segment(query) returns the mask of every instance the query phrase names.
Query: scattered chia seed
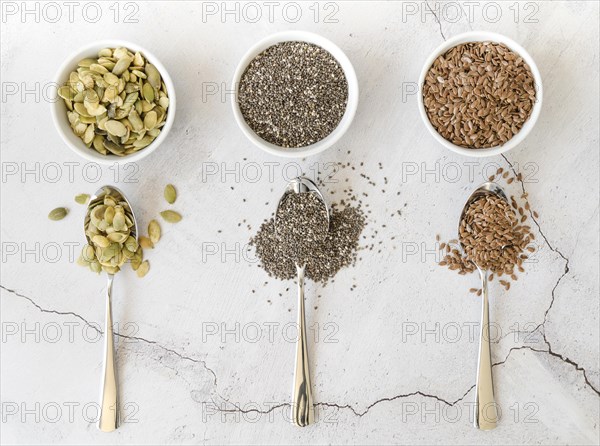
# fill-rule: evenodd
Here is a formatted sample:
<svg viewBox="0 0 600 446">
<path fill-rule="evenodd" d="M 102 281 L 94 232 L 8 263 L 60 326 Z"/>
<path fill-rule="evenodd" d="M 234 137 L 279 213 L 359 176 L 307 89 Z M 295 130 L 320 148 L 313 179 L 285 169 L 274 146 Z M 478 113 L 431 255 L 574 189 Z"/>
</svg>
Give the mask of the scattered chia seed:
<svg viewBox="0 0 600 446">
<path fill-rule="evenodd" d="M 240 110 L 246 122 L 256 134 L 268 142 L 284 148 L 297 148 L 313 144 L 325 138 L 337 127 L 345 112 L 348 98 L 348 85 L 343 70 L 337 61 L 329 52 L 318 46 L 307 42 L 290 41 L 273 45 L 255 57 L 247 67 L 240 80 L 238 99 Z"/>
</svg>

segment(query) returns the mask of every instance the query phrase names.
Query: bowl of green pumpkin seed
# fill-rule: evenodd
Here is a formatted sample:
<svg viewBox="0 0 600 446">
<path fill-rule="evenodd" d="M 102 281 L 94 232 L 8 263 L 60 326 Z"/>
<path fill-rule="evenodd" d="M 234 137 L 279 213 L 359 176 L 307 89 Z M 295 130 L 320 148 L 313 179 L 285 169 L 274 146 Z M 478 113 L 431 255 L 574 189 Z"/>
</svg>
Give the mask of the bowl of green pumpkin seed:
<svg viewBox="0 0 600 446">
<path fill-rule="evenodd" d="M 165 68 L 155 56 L 147 50 L 133 43 L 119 40 L 107 40 L 93 43 L 77 51 L 63 63 L 56 76 L 57 96 L 52 106 L 52 115 L 57 129 L 65 144 L 78 154 L 90 161 L 104 164 L 125 163 L 138 161 L 156 150 L 168 135 L 174 121 L 176 104 L 174 86 Z"/>
</svg>

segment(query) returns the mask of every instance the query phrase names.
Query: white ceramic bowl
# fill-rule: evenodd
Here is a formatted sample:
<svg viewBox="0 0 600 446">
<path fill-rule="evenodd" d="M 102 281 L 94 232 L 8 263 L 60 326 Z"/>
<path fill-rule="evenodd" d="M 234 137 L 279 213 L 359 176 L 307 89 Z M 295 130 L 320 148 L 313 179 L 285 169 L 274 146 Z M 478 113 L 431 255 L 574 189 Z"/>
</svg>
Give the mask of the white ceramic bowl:
<svg viewBox="0 0 600 446">
<path fill-rule="evenodd" d="M 474 157 L 484 157 L 497 155 L 508 151 L 523 141 L 534 126 L 541 111 L 543 94 L 542 81 L 540 73 L 533 59 L 523 47 L 508 37 L 495 33 L 479 31 L 460 34 L 444 42 L 428 57 L 424 65 L 419 78 L 419 88 L 418 101 L 420 114 L 425 125 L 435 139 L 447 148 L 459 154 Z M 432 125 L 426 113 L 422 95 L 424 81 L 428 71 L 435 59 L 453 47 L 463 43 L 487 41 L 501 43 L 522 57 L 529 66 L 533 75 L 536 89 L 536 99 L 530 116 L 518 133 L 503 145 L 484 149 L 468 149 L 454 144 L 442 137 Z"/>
<path fill-rule="evenodd" d="M 358 83 L 354 69 L 350 61 L 339 47 L 324 37 L 312 33 L 301 31 L 285 31 L 268 36 L 257 43 L 248 50 L 239 63 L 235 72 L 233 80 L 235 90 L 232 100 L 233 114 L 238 125 L 242 131 L 252 143 L 269 153 L 280 156 L 292 158 L 304 157 L 320 153 L 337 142 L 348 129 L 354 117 L 358 103 L 359 90 Z M 325 138 L 313 144 L 298 148 L 283 148 L 264 140 L 253 131 L 246 122 L 238 106 L 238 89 L 241 77 L 249 63 L 260 53 L 272 46 L 285 41 L 301 41 L 315 44 L 329 52 L 339 63 L 345 75 L 348 86 L 348 98 L 345 113 L 335 129 Z"/>
<path fill-rule="evenodd" d="M 92 148 L 88 148 L 78 136 L 74 134 L 67 117 L 67 109 L 62 99 L 58 95 L 52 106 L 52 115 L 56 127 L 65 144 L 82 157 L 90 161 L 105 164 L 122 164 L 139 161 L 157 149 L 167 136 L 172 126 L 175 116 L 176 102 L 174 85 L 166 69 L 152 53 L 136 44 L 120 40 L 106 40 L 93 43 L 75 52 L 63 63 L 55 77 L 56 85 L 64 85 L 68 80 L 70 72 L 75 70 L 79 61 L 87 57 L 96 57 L 99 50 L 103 48 L 113 48 L 124 47 L 134 52 L 138 51 L 151 63 L 156 66 L 166 86 L 169 99 L 169 105 L 165 124 L 157 138 L 149 145 L 140 151 L 121 157 L 112 154 L 104 155 L 97 152 Z"/>
</svg>

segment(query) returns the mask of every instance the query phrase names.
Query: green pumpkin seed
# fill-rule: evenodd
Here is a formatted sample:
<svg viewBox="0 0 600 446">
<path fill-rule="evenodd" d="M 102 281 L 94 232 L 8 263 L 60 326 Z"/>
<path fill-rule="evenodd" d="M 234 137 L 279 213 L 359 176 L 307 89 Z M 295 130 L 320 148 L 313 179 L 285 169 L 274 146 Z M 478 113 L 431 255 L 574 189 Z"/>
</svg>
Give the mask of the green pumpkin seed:
<svg viewBox="0 0 600 446">
<path fill-rule="evenodd" d="M 91 262 L 92 261 L 96 258 L 95 254 L 95 250 L 93 246 L 92 246 L 88 244 L 86 245 L 85 245 L 82 251 L 82 256 L 87 262 Z"/>
<path fill-rule="evenodd" d="M 143 101 L 140 101 L 141 113 L 146 113 L 152 110 L 155 106 L 156 105 L 145 100 L 141 100 Z M 140 113 L 140 111 L 137 112 Z M 136 109 L 137 111 L 137 106 Z"/>
<path fill-rule="evenodd" d="M 112 225 L 115 214 L 115 209 L 112 205 L 108 205 L 106 209 L 105 210 L 103 218 L 109 225 Z"/>
<path fill-rule="evenodd" d="M 115 214 L 113 221 L 113 226 L 116 231 L 122 231 L 127 229 L 125 218 L 125 216 L 123 212 L 119 212 Z"/>
<path fill-rule="evenodd" d="M 108 72 L 104 74 L 103 78 L 105 82 L 109 85 L 114 86 L 118 86 L 119 84 L 119 77 L 113 73 L 109 72 Z"/>
<path fill-rule="evenodd" d="M 96 73 L 103 75 L 107 73 L 109 73 L 108 72 L 107 68 L 99 64 L 95 63 L 89 66 L 90 70 L 91 70 Z"/>
<path fill-rule="evenodd" d="M 104 139 L 103 144 L 105 148 L 106 149 L 113 154 L 118 155 L 122 155 L 125 150 L 124 147 L 121 146 L 109 140 L 105 140 Z"/>
<path fill-rule="evenodd" d="M 95 136 L 94 128 L 94 124 L 90 124 L 87 128 L 82 138 L 85 144 L 91 144 Z"/>
<path fill-rule="evenodd" d="M 149 63 L 147 65 L 146 63 L 145 71 L 148 77 L 148 81 L 152 87 L 156 89 L 160 89 L 161 87 L 161 77 L 159 72 L 154 65 L 153 65 Z"/>
<path fill-rule="evenodd" d="M 128 234 L 120 232 L 114 232 L 107 235 L 108 240 L 112 242 L 120 243 L 124 243 L 127 239 L 128 238 Z"/>
<path fill-rule="evenodd" d="M 167 222 L 172 223 L 176 223 L 182 220 L 182 217 L 178 212 L 170 210 L 167 210 L 160 212 L 161 217 Z"/>
<path fill-rule="evenodd" d="M 161 237 L 161 229 L 159 223 L 154 219 L 149 222 L 148 229 L 148 231 L 149 237 L 153 244 L 157 244 Z"/>
<path fill-rule="evenodd" d="M 139 236 L 138 240 L 139 244 L 142 249 L 152 249 L 154 248 L 154 244 L 150 238 L 143 236 Z"/>
<path fill-rule="evenodd" d="M 68 210 L 63 207 L 59 207 L 54 209 L 47 215 L 50 220 L 57 221 L 61 220 L 68 214 Z"/>
<path fill-rule="evenodd" d="M 84 103 L 75 103 L 74 106 L 74 110 L 80 115 L 90 117 L 93 116 L 88 112 L 87 107 L 85 107 Z"/>
<path fill-rule="evenodd" d="M 102 135 L 96 135 L 93 142 L 93 146 L 96 151 L 104 155 L 108 153 L 106 149 L 103 144 L 104 139 Z"/>
<path fill-rule="evenodd" d="M 141 247 L 139 247 L 130 261 L 132 269 L 135 271 L 138 269 L 141 264 L 143 260 L 143 251 Z"/>
<path fill-rule="evenodd" d="M 110 120 L 105 123 L 105 125 L 106 131 L 111 134 L 115 136 L 120 137 L 124 136 L 127 132 L 127 128 L 119 121 L 114 120 Z"/>
<path fill-rule="evenodd" d="M 75 93 L 69 86 L 65 85 L 66 86 L 59 87 L 57 92 L 60 97 L 66 100 L 73 101 L 75 96 Z"/>
<path fill-rule="evenodd" d="M 165 96 L 161 96 L 158 102 L 160 106 L 164 108 L 165 110 L 168 108 L 169 104 L 169 98 Z"/>
<path fill-rule="evenodd" d="M 96 260 L 91 262 L 90 261 L 89 267 L 92 272 L 99 273 L 102 271 L 102 267 L 100 263 Z"/>
<path fill-rule="evenodd" d="M 134 252 L 130 251 L 126 248 L 123 248 L 122 253 L 123 257 L 128 260 L 131 260 L 135 254 Z"/>
<path fill-rule="evenodd" d="M 141 149 L 149 145 L 154 139 L 154 137 L 150 136 L 144 136 L 144 137 L 140 139 L 135 141 L 133 144 L 134 148 L 137 150 Z"/>
<path fill-rule="evenodd" d="M 101 248 L 106 248 L 110 246 L 111 246 L 111 242 L 107 237 L 100 235 L 96 235 L 90 240 L 97 246 Z"/>
<path fill-rule="evenodd" d="M 115 266 L 107 266 L 103 265 L 102 268 L 105 272 L 109 274 L 113 274 L 113 275 L 119 272 L 119 267 Z"/>
<path fill-rule="evenodd" d="M 143 56 L 139 53 L 141 52 L 136 52 L 134 56 L 133 64 L 134 62 L 135 66 L 140 67 L 144 65 L 145 63 Z"/>
<path fill-rule="evenodd" d="M 75 196 L 75 202 L 77 202 L 79 204 L 86 204 L 90 197 L 89 194 L 88 194 L 82 193 L 84 194 L 79 194 Z"/>
<path fill-rule="evenodd" d="M 172 204 L 176 201 L 177 195 L 177 193 L 175 188 L 172 184 L 168 184 L 165 186 L 164 193 L 164 197 L 166 201 L 170 204 Z"/>
<path fill-rule="evenodd" d="M 122 75 L 124 71 L 128 69 L 133 59 L 127 56 L 120 58 L 115 65 L 112 71 L 112 73 L 118 76 Z"/>
<path fill-rule="evenodd" d="M 122 47 L 120 47 L 113 50 L 113 57 L 117 59 L 118 59 L 129 56 L 129 52 L 126 48 Z"/>
<path fill-rule="evenodd" d="M 144 126 L 146 130 L 151 130 L 156 126 L 157 122 L 157 115 L 155 111 L 149 111 L 144 118 Z"/>
<path fill-rule="evenodd" d="M 102 250 L 102 254 L 100 258 L 100 261 L 105 263 L 109 261 L 120 253 L 120 247 L 118 243 L 113 243 L 108 244 L 110 245 L 103 249 Z"/>
<path fill-rule="evenodd" d="M 154 101 L 154 90 L 152 86 L 151 86 L 149 82 L 147 82 L 143 84 L 142 90 L 142 94 L 145 100 L 149 102 L 149 103 L 153 103 Z"/>
<path fill-rule="evenodd" d="M 89 68 L 91 64 L 93 64 L 97 62 L 97 60 L 92 58 L 87 58 L 79 61 L 78 66 L 81 67 L 85 67 Z"/>
<path fill-rule="evenodd" d="M 148 272 L 150 268 L 149 262 L 146 260 L 139 265 L 139 266 L 136 271 L 137 276 L 140 278 L 144 277 Z"/>
<path fill-rule="evenodd" d="M 137 251 L 139 245 L 137 240 L 132 236 L 129 236 L 125 242 L 125 247 L 130 251 L 134 253 Z"/>
<path fill-rule="evenodd" d="M 134 110 L 132 110 L 129 115 L 128 118 L 131 124 L 133 129 L 137 132 L 143 130 L 144 126 L 143 122 L 140 117 L 138 113 Z"/>
</svg>

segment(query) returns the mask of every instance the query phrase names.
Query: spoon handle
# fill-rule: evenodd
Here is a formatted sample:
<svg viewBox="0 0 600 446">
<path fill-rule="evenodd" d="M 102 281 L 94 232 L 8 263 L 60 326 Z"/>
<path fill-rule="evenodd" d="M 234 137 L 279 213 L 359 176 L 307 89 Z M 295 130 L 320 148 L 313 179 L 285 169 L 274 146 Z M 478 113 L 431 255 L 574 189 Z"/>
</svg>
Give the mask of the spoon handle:
<svg viewBox="0 0 600 446">
<path fill-rule="evenodd" d="M 489 308 L 487 271 L 481 271 L 482 287 L 482 298 L 483 296 L 482 309 L 477 376 L 476 387 L 476 396 L 475 417 L 474 426 L 482 430 L 490 430 L 496 428 L 497 418 L 497 413 L 494 395 L 491 356 L 489 325 Z"/>
<path fill-rule="evenodd" d="M 314 421 L 314 413 L 308 357 L 305 318 L 304 289 L 304 267 L 297 266 L 298 290 L 299 307 L 298 318 L 298 325 L 299 329 L 296 349 L 295 370 L 293 388 L 293 398 L 291 412 L 292 422 L 298 426 L 303 427 L 313 423 Z"/>
<path fill-rule="evenodd" d="M 101 431 L 108 432 L 114 431 L 118 426 L 118 403 L 117 386 L 116 367 L 114 351 L 113 329 L 111 300 L 113 280 L 114 276 L 110 273 L 108 277 L 106 297 L 106 306 L 104 358 L 103 375 L 103 380 L 100 399 L 101 401 L 99 418 L 97 426 Z"/>
</svg>

